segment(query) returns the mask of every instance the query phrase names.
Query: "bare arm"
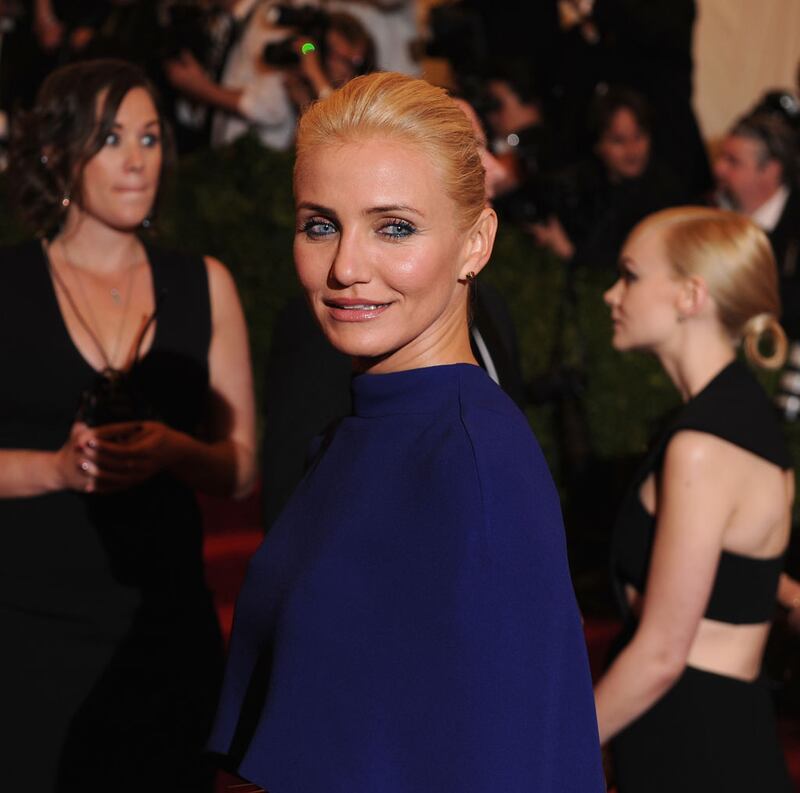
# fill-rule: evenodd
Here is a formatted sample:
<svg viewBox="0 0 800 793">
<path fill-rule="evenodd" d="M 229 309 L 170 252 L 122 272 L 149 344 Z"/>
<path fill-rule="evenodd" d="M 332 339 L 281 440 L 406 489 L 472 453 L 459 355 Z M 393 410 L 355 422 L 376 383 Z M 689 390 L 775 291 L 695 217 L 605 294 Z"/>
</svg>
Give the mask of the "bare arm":
<svg viewBox="0 0 800 793">
<path fill-rule="evenodd" d="M 225 87 L 216 83 L 208 76 L 199 63 L 190 53 L 184 51 L 179 58 L 164 63 L 165 72 L 172 86 L 193 99 L 234 114 L 240 114 L 239 106 L 243 93 L 243 89 Z"/>
<path fill-rule="evenodd" d="M 789 625 L 796 631 L 800 632 L 800 582 L 789 575 L 785 573 L 780 576 L 778 592 L 778 602 L 789 611 L 787 618 Z"/>
<path fill-rule="evenodd" d="M 656 534 L 640 622 L 633 638 L 596 686 L 595 695 L 601 742 L 605 743 L 651 707 L 674 683 L 683 671 L 690 648 L 707 605 L 721 552 L 724 529 L 732 513 L 737 485 L 724 463 L 725 453 L 724 442 L 706 434 L 684 431 L 676 435 L 668 446 L 662 473 Z"/>
<path fill-rule="evenodd" d="M 55 14 L 51 0 L 34 0 L 33 28 L 42 49 L 47 52 L 53 51 L 62 43 L 65 31 L 63 25 Z"/>
<path fill-rule="evenodd" d="M 83 466 L 87 444 L 92 436 L 92 431 L 83 424 L 75 424 L 62 448 L 54 451 L 47 451 L 23 449 L 0 450 L 0 498 L 20 498 L 37 496 L 68 489 L 75 490 L 86 490 L 88 484 L 87 473 Z"/>
<path fill-rule="evenodd" d="M 210 388 L 211 392 L 210 443 L 189 439 L 181 456 L 172 466 L 172 472 L 199 489 L 226 495 L 243 496 L 251 491 L 256 475 L 255 452 L 255 416 L 253 380 L 246 323 L 233 279 L 227 269 L 217 260 L 206 257 L 212 307 L 212 338 L 209 353 Z"/>
</svg>

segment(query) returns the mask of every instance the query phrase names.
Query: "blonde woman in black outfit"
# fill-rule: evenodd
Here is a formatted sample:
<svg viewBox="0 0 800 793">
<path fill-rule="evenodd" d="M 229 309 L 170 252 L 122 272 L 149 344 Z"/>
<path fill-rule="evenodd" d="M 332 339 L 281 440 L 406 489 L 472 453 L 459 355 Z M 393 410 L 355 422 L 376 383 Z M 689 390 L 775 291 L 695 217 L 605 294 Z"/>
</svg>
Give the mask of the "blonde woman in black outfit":
<svg viewBox="0 0 800 793">
<path fill-rule="evenodd" d="M 621 510 L 612 546 L 614 578 L 627 624 L 627 641 L 595 689 L 601 741 L 611 745 L 620 793 L 681 793 L 783 792 L 791 789 L 777 738 L 770 694 L 761 676 L 761 665 L 788 542 L 794 486 L 792 465 L 773 406 L 745 364 L 736 359 L 740 340 L 751 363 L 776 369 L 783 361 L 787 341 L 777 319 L 780 312 L 776 269 L 766 235 L 738 214 L 703 208 L 684 207 L 655 213 L 635 228 L 622 251 L 620 279 L 605 295 L 614 325 L 613 344 L 617 350 L 642 350 L 656 356 L 685 403 L 647 458 Z"/>
</svg>

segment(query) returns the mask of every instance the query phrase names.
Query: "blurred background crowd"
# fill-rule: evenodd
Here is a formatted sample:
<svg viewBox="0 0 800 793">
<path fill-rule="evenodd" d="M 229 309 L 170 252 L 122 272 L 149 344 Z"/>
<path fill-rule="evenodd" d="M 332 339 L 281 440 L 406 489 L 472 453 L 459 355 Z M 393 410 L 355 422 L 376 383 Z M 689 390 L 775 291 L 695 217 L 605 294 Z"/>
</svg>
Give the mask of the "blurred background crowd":
<svg viewBox="0 0 800 793">
<path fill-rule="evenodd" d="M 784 281 L 785 320 L 793 338 L 800 336 L 800 297 L 793 288 L 800 210 L 794 188 L 800 111 L 796 85 L 773 86 L 746 101 L 712 142 L 703 138 L 692 103 L 695 30 L 699 10 L 695 0 L 561 0 L 521 4 L 506 1 L 414 2 L 400 0 L 70 0 L 0 0 L 0 147 L 16 109 L 29 107 L 44 76 L 56 66 L 80 59 L 114 56 L 142 65 L 162 93 L 180 155 L 228 144 L 249 133 L 269 150 L 290 151 L 298 115 L 307 104 L 355 76 L 377 69 L 417 74 L 444 84 L 472 105 L 485 127 L 491 151 L 499 161 L 492 178 L 500 217 L 519 225 L 538 243 L 574 267 L 614 268 L 620 244 L 635 222 L 656 209 L 682 203 L 711 203 L 738 209 L 755 218 L 772 236 Z M 788 399 L 786 409 L 793 414 L 800 410 L 800 401 Z M 716 26 L 726 23 L 717 11 Z"/>
<path fill-rule="evenodd" d="M 705 12 L 715 23 L 703 36 L 717 48 L 703 53 L 714 64 L 747 64 L 769 45 L 752 30 L 737 33 L 725 26 L 734 5 L 764 21 L 780 6 L 790 15 L 771 27 L 800 30 L 791 2 L 775 2 L 768 10 L 754 0 L 575 0 L 423 2 L 397 0 L 0 0 L 0 164 L 15 113 L 31 106 L 43 78 L 56 67 L 82 59 L 116 57 L 140 64 L 158 87 L 173 130 L 185 203 L 195 186 L 221 228 L 238 212 L 244 225 L 249 207 L 228 199 L 234 182 L 241 196 L 251 184 L 257 225 L 284 230 L 290 224 L 289 171 L 296 122 L 304 107 L 358 75 L 379 69 L 419 75 L 444 85 L 473 108 L 485 133 L 490 190 L 503 227 L 518 231 L 515 256 L 533 267 L 543 264 L 535 288 L 553 287 L 533 306 L 524 280 L 502 273 L 511 247 L 502 243 L 496 249 L 498 299 L 508 301 L 520 336 L 501 345 L 509 360 L 498 366 L 500 381 L 529 412 L 562 487 L 579 597 L 584 569 L 598 570 L 605 581 L 605 550 L 592 533 L 606 530 L 627 474 L 608 465 L 608 457 L 642 445 L 603 442 L 615 429 L 624 434 L 625 416 L 608 410 L 609 383 L 619 388 L 619 377 L 588 380 L 596 345 L 590 320 L 573 321 L 585 307 L 586 285 L 611 284 L 624 238 L 638 221 L 656 210 L 689 202 L 720 206 L 746 214 L 769 234 L 780 273 L 784 325 L 793 344 L 788 366 L 771 385 L 778 408 L 790 426 L 800 413 L 800 41 L 788 57 L 793 68 L 781 82 L 742 89 L 736 110 L 706 129 L 698 122 L 696 80 L 698 26 Z M 287 389 L 263 388 L 265 528 L 301 474 L 305 441 L 324 426 L 325 415 L 312 417 L 301 433 L 282 411 L 314 411 L 315 391 L 301 391 L 309 372 L 299 374 L 292 393 L 289 358 L 320 373 L 318 338 L 303 346 L 292 328 L 290 349 L 282 349 L 281 304 L 289 294 L 272 280 L 270 295 L 252 288 L 251 270 L 274 273 L 268 258 L 284 264 L 290 256 L 286 238 L 213 236 L 204 225 L 200 198 L 187 213 L 197 230 L 170 215 L 167 195 L 166 237 L 180 237 L 233 265 L 251 325 L 259 384 L 279 368 Z M 255 313 L 275 321 L 261 345 Z M 552 447 L 542 429 L 542 415 L 556 428 Z M 719 80 L 746 83 L 740 70 Z M 335 376 L 347 378 L 347 369 L 334 360 Z M 735 36 L 751 46 L 733 53 Z M 648 416 L 655 418 L 665 405 L 654 404 Z M 343 406 L 327 405 L 334 416 Z"/>
</svg>

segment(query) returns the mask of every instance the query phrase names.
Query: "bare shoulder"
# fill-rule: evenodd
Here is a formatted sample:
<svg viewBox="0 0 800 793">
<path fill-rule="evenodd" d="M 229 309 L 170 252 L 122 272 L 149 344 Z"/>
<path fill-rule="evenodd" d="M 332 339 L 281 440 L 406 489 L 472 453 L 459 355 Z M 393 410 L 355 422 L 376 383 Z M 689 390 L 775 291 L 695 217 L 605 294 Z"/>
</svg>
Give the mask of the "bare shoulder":
<svg viewBox="0 0 800 793">
<path fill-rule="evenodd" d="M 219 260 L 210 256 L 205 256 L 204 260 L 208 276 L 210 298 L 212 309 L 212 315 L 215 321 L 234 313 L 238 314 L 241 310 L 236 285 L 230 270 Z"/>
<path fill-rule="evenodd" d="M 215 289 L 235 289 L 234 280 L 227 266 L 215 257 L 206 255 L 208 256 L 203 256 L 209 280 L 209 286 L 212 291 Z"/>
<path fill-rule="evenodd" d="M 747 452 L 734 444 L 710 433 L 692 430 L 682 430 L 674 435 L 667 445 L 664 461 L 664 470 L 683 471 L 699 474 L 706 473 L 717 475 L 723 474 L 727 464 L 740 455 L 743 457 L 748 456 Z"/>
</svg>

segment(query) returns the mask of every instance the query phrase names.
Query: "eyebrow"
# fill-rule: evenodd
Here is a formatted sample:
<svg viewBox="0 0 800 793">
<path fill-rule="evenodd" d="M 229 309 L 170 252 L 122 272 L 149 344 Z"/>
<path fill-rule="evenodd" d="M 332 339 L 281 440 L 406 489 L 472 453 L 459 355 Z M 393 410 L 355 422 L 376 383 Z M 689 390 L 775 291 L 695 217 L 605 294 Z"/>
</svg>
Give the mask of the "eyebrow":
<svg viewBox="0 0 800 793">
<path fill-rule="evenodd" d="M 410 206 L 401 204 L 375 206 L 366 210 L 363 214 L 370 215 L 390 212 L 405 211 L 413 213 L 420 217 L 425 217 L 422 212 Z M 303 209 L 310 210 L 314 212 L 336 218 L 337 214 L 332 208 L 311 202 L 302 202 L 296 206 L 298 210 Z"/>
<path fill-rule="evenodd" d="M 365 214 L 380 214 L 388 212 L 404 211 L 413 213 L 420 217 L 424 217 L 423 213 L 413 207 L 406 205 L 399 204 L 395 205 L 391 205 L 377 206 L 365 211 Z"/>
<path fill-rule="evenodd" d="M 336 218 L 338 214 L 331 208 L 310 202 L 302 202 L 297 205 L 297 210 L 305 209 L 320 214 Z"/>
<path fill-rule="evenodd" d="M 157 118 L 149 121 L 142 125 L 143 128 L 148 128 L 152 126 L 160 126 L 160 122 Z M 121 123 L 115 121 L 112 125 L 111 129 L 121 129 L 125 125 L 119 124 Z"/>
</svg>

